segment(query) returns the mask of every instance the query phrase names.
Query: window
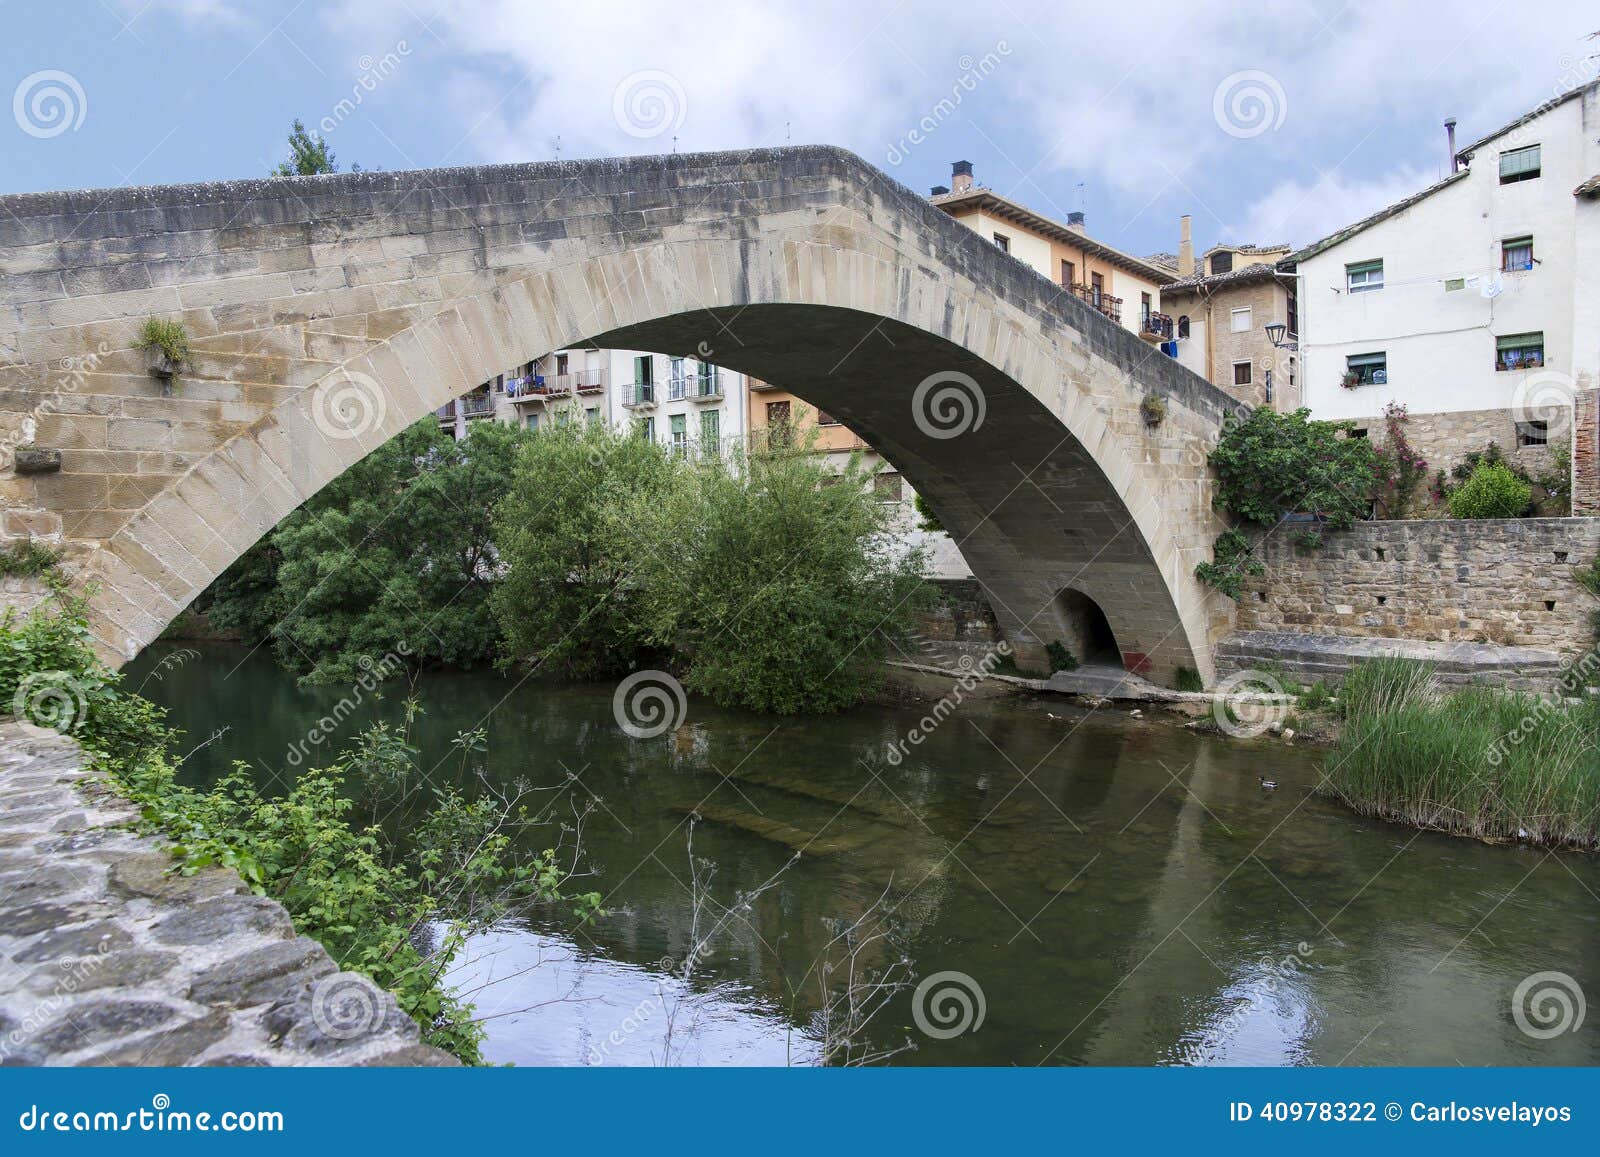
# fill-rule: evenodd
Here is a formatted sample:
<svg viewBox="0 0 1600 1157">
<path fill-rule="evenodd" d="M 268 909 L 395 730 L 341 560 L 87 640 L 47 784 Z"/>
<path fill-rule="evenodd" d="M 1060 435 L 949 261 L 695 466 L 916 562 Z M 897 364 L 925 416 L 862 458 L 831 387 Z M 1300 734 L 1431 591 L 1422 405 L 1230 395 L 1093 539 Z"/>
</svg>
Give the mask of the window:
<svg viewBox="0 0 1600 1157">
<path fill-rule="evenodd" d="M 899 473 L 891 471 L 885 471 L 875 476 L 874 481 L 874 493 L 880 502 L 898 502 L 902 500 L 902 477 Z"/>
<path fill-rule="evenodd" d="M 644 441 L 653 443 L 655 439 L 655 419 L 651 417 L 645 417 L 637 422 L 636 428 L 639 435 Z"/>
<path fill-rule="evenodd" d="M 688 437 L 686 425 L 686 414 L 670 415 L 670 442 L 673 452 L 679 455 L 686 455 L 688 448 Z"/>
<path fill-rule="evenodd" d="M 1544 420 L 1517 421 L 1518 447 L 1535 447 L 1548 445 L 1548 422 Z"/>
<path fill-rule="evenodd" d="M 1210 257 L 1210 271 L 1213 275 L 1230 272 L 1233 268 L 1233 252 L 1219 252 Z"/>
<path fill-rule="evenodd" d="M 817 421 L 819 425 L 823 426 L 840 425 L 840 420 L 825 411 L 817 410 Z"/>
<path fill-rule="evenodd" d="M 1010 244 L 1008 236 L 997 232 L 993 234 L 993 239 L 994 243 L 1001 251 L 1010 253 Z"/>
<path fill-rule="evenodd" d="M 634 382 L 638 385 L 653 384 L 654 379 L 653 372 L 654 358 L 648 355 L 634 357 L 635 369 Z"/>
<path fill-rule="evenodd" d="M 1287 335 L 1292 338 L 1298 336 L 1298 310 L 1296 295 L 1288 294 L 1286 304 L 1286 313 Z"/>
<path fill-rule="evenodd" d="M 590 424 L 594 424 L 600 420 L 600 411 L 599 407 L 589 407 L 584 410 L 586 422 Z"/>
<path fill-rule="evenodd" d="M 1177 321 L 1177 338 L 1184 339 L 1190 337 L 1190 320 L 1188 315 L 1181 315 Z"/>
<path fill-rule="evenodd" d="M 1544 366 L 1543 332 L 1535 332 L 1497 337 L 1496 370 L 1503 371 Z"/>
<path fill-rule="evenodd" d="M 789 401 L 769 402 L 766 408 L 768 431 L 768 445 L 774 447 L 786 447 L 792 443 L 792 431 L 790 425 L 791 407 Z"/>
<path fill-rule="evenodd" d="M 1232 333 L 1245 333 L 1250 331 L 1252 327 L 1253 312 L 1251 307 L 1233 308 L 1230 312 L 1230 328 Z"/>
<path fill-rule="evenodd" d="M 1503 240 L 1502 245 L 1502 263 L 1501 267 L 1503 271 L 1520 271 L 1531 270 L 1533 266 L 1533 238 L 1529 236 Z"/>
<path fill-rule="evenodd" d="M 555 372 L 557 376 L 563 376 L 568 373 L 569 361 L 569 354 L 561 353 L 556 355 L 555 359 L 556 363 Z"/>
<path fill-rule="evenodd" d="M 1233 362 L 1233 381 L 1235 385 L 1249 385 L 1252 381 L 1252 363 L 1248 361 Z"/>
<path fill-rule="evenodd" d="M 526 428 L 531 431 L 537 431 L 539 424 L 539 415 L 536 413 L 530 413 L 526 415 L 525 424 Z"/>
<path fill-rule="evenodd" d="M 687 380 L 685 373 L 684 359 L 679 357 L 669 359 L 669 399 L 676 400 L 685 397 Z"/>
<path fill-rule="evenodd" d="M 1378 385 L 1387 384 L 1386 352 L 1378 352 L 1347 356 L 1347 371 L 1344 384 L 1352 387 L 1358 385 Z"/>
<path fill-rule="evenodd" d="M 1346 265 L 1347 283 L 1348 292 L 1355 293 L 1381 289 L 1383 285 L 1383 261 L 1378 259 Z"/>
<path fill-rule="evenodd" d="M 1091 294 L 1093 302 L 1097 307 L 1100 303 L 1104 290 L 1104 279 L 1102 274 L 1093 272 L 1090 276 L 1091 280 Z"/>
<path fill-rule="evenodd" d="M 1152 313 L 1152 296 L 1148 293 L 1141 293 L 1141 320 L 1148 321 Z"/>
<path fill-rule="evenodd" d="M 1061 260 L 1061 284 L 1065 287 L 1069 288 L 1074 285 L 1076 279 L 1075 274 L 1075 265 L 1072 261 Z"/>
<path fill-rule="evenodd" d="M 1353 428 L 1348 431 L 1348 437 L 1352 439 L 1367 439 L 1369 435 L 1368 428 Z"/>
<path fill-rule="evenodd" d="M 720 444 L 720 411 L 716 409 L 708 409 L 700 413 L 700 434 L 702 454 L 707 457 L 718 456 Z"/>
<path fill-rule="evenodd" d="M 1503 152 L 1499 156 L 1499 178 L 1501 184 L 1505 184 L 1534 179 L 1541 175 L 1541 146 L 1537 144 Z"/>
</svg>

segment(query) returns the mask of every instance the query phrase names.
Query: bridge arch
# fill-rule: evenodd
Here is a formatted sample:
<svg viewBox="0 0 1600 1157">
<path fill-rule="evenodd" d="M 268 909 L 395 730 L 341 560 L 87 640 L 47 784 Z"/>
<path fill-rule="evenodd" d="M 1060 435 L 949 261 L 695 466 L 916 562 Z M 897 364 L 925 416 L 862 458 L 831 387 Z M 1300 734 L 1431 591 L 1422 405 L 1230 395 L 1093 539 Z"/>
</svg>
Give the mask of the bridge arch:
<svg viewBox="0 0 1600 1157">
<path fill-rule="evenodd" d="M 1227 628 L 1230 606 L 1202 589 L 1191 574 L 1216 533 L 1203 451 L 1235 402 L 846 152 L 811 148 L 608 162 L 568 163 L 0 198 L 0 269 L 56 262 L 55 280 L 6 275 L 14 299 L 0 341 L 21 352 L 21 392 L 56 399 L 36 428 L 87 467 L 16 487 L 39 516 L 56 518 L 83 571 L 98 580 L 92 627 L 113 662 L 136 654 L 223 569 L 299 504 L 402 428 L 486 379 L 552 349 L 589 345 L 692 354 L 781 384 L 866 437 L 923 494 L 963 550 L 1025 666 L 1041 667 L 1065 587 L 1083 591 L 1103 610 L 1127 662 L 1167 681 L 1181 665 L 1210 676 L 1209 642 Z M 194 355 L 171 397 L 161 391 L 133 346 L 138 324 L 150 314 L 177 315 L 192 332 Z M 122 506 L 85 504 L 82 497 L 128 489 L 129 476 L 116 454 L 169 454 L 181 470 L 151 473 Z M 51 391 L 43 363 L 95 351 L 82 389 Z M 1159 426 L 1145 421 L 1139 403 L 1153 393 L 1167 403 Z M 125 443 L 166 430 L 167 442 L 143 451 Z M 185 421 L 186 396 L 204 420 Z"/>
</svg>

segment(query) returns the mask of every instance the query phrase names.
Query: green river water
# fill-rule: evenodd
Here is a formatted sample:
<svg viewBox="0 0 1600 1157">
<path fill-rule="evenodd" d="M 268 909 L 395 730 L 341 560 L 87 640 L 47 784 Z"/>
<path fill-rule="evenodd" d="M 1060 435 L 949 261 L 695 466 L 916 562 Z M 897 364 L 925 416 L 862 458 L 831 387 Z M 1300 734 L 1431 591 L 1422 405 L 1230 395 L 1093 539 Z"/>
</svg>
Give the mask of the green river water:
<svg viewBox="0 0 1600 1157">
<path fill-rule="evenodd" d="M 728 712 L 691 697 L 684 726 L 659 738 L 631 739 L 615 721 L 611 686 L 556 688 L 479 673 L 425 676 L 418 736 L 433 781 L 475 785 L 448 748 L 455 732 L 483 723 L 490 734 L 481 774 L 502 786 L 526 779 L 553 816 L 583 818 L 582 853 L 610 913 L 585 929 L 557 910 L 527 910 L 471 943 L 453 973 L 487 1019 L 489 1060 L 522 1064 L 812 1064 L 820 1054 L 822 991 L 842 995 L 841 968 L 824 985 L 814 964 L 836 929 L 865 915 L 857 975 L 875 976 L 897 963 L 914 975 L 859 1037 L 863 1047 L 898 1051 L 891 1064 L 1352 1064 L 1373 1065 L 1592 1064 L 1600 1062 L 1600 1011 L 1575 1029 L 1541 1039 L 1519 1028 L 1512 1001 L 1525 977 L 1556 971 L 1600 994 L 1600 864 L 1590 857 L 1485 845 L 1363 820 L 1311 792 L 1325 755 L 1271 740 L 1235 741 L 1192 733 L 1168 715 L 1077 711 L 1050 699 L 969 701 L 894 767 L 877 758 L 923 717 L 927 705 L 875 706 L 824 719 L 779 719 Z M 293 750 L 348 689 L 302 690 L 266 656 L 235 647 L 158 644 L 128 668 L 128 685 L 167 707 L 194 747 L 185 775 L 201 782 L 246 759 L 276 783 L 295 773 Z M 321 763 L 375 713 L 398 714 L 394 699 L 361 705 L 309 758 Z M 677 962 L 692 950 L 695 880 L 703 926 L 722 924 L 686 981 Z M 744 912 L 726 906 L 776 876 Z M 530 849 L 551 842 L 544 830 L 526 833 Z"/>
</svg>

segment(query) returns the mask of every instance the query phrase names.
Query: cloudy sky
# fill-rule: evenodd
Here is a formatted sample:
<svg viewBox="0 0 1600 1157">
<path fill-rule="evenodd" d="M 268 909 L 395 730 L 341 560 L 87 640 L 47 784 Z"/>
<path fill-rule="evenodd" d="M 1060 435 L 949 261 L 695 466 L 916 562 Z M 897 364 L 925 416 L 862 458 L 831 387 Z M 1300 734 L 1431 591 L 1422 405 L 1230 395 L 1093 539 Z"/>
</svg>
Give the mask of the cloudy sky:
<svg viewBox="0 0 1600 1157">
<path fill-rule="evenodd" d="M 920 191 L 947 180 L 952 159 L 971 159 L 979 181 L 1056 217 L 1083 208 L 1094 236 L 1137 253 L 1176 248 L 1177 216 L 1192 212 L 1200 249 L 1218 240 L 1305 243 L 1440 177 L 1447 163 L 1442 120 L 1455 115 L 1464 143 L 1600 69 L 1600 12 L 1579 4 L 1478 0 L 1370 3 L 1157 2 L 800 0 L 662 4 L 622 0 L 345 0 L 333 3 L 226 0 L 0 0 L 8 31 L 0 47 L 0 91 L 12 92 L 12 120 L 0 122 L 0 190 L 15 191 L 260 176 L 284 154 L 283 135 L 295 116 L 324 131 L 341 163 L 388 170 L 508 161 L 824 142 L 846 146 Z"/>
</svg>

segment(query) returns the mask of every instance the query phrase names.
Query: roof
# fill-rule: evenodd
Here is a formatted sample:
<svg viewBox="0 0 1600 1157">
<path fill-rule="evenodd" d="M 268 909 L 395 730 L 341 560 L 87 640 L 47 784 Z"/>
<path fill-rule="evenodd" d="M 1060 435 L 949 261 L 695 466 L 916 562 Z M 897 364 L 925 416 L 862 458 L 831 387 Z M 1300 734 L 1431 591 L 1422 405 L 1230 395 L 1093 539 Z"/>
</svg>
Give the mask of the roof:
<svg viewBox="0 0 1600 1157">
<path fill-rule="evenodd" d="M 1577 185 L 1573 192 L 1574 196 L 1592 199 L 1600 196 L 1600 173 Z"/>
<path fill-rule="evenodd" d="M 1466 176 L 1470 170 L 1464 167 L 1426 188 L 1322 239 L 1285 258 L 1282 264 L 1291 265 L 1306 260 L 1407 209 Z M 1455 157 L 1465 165 L 1482 146 L 1534 120 L 1555 108 L 1600 86 L 1600 78 L 1547 100 L 1516 119 L 1459 150 Z M 1600 177 L 1598 175 L 1574 189 L 1574 195 L 1593 196 L 1600 192 L 1600 187 L 1591 188 Z"/>
<path fill-rule="evenodd" d="M 1314 256 L 1385 220 L 1406 210 L 1435 193 L 1469 175 L 1470 170 L 1463 168 L 1428 187 L 1414 194 L 1315 242 L 1283 259 L 1283 264 L 1291 266 Z"/>
<path fill-rule="evenodd" d="M 1175 270 L 1132 256 L 1096 240 L 1078 230 L 1044 216 L 990 189 L 975 186 L 967 190 L 930 197 L 930 203 L 954 215 L 956 210 L 972 208 L 982 210 L 1057 241 L 1069 245 L 1144 277 L 1158 285 L 1168 284 L 1175 279 Z"/>
<path fill-rule="evenodd" d="M 1583 95 L 1600 85 L 1600 79 L 1596 79 L 1551 98 L 1514 120 L 1459 150 L 1456 155 L 1461 161 L 1468 161 L 1479 148 L 1493 140 L 1526 124 L 1568 101 Z"/>
<path fill-rule="evenodd" d="M 1179 270 L 1179 260 L 1178 255 L 1164 251 L 1147 255 L 1142 259 L 1146 262 L 1175 272 Z"/>
<path fill-rule="evenodd" d="M 1197 292 L 1230 284 L 1239 284 L 1268 279 L 1275 279 L 1278 275 L 1277 265 L 1257 262 L 1220 274 L 1197 274 L 1173 282 L 1164 288 L 1164 293 Z"/>
<path fill-rule="evenodd" d="M 1292 246 L 1286 242 L 1278 244 L 1260 246 L 1253 244 L 1244 244 L 1232 245 L 1220 243 L 1212 246 L 1201 256 L 1207 256 L 1220 251 L 1227 251 L 1242 254 L 1263 254 L 1277 252 L 1287 252 L 1292 250 Z"/>
</svg>

